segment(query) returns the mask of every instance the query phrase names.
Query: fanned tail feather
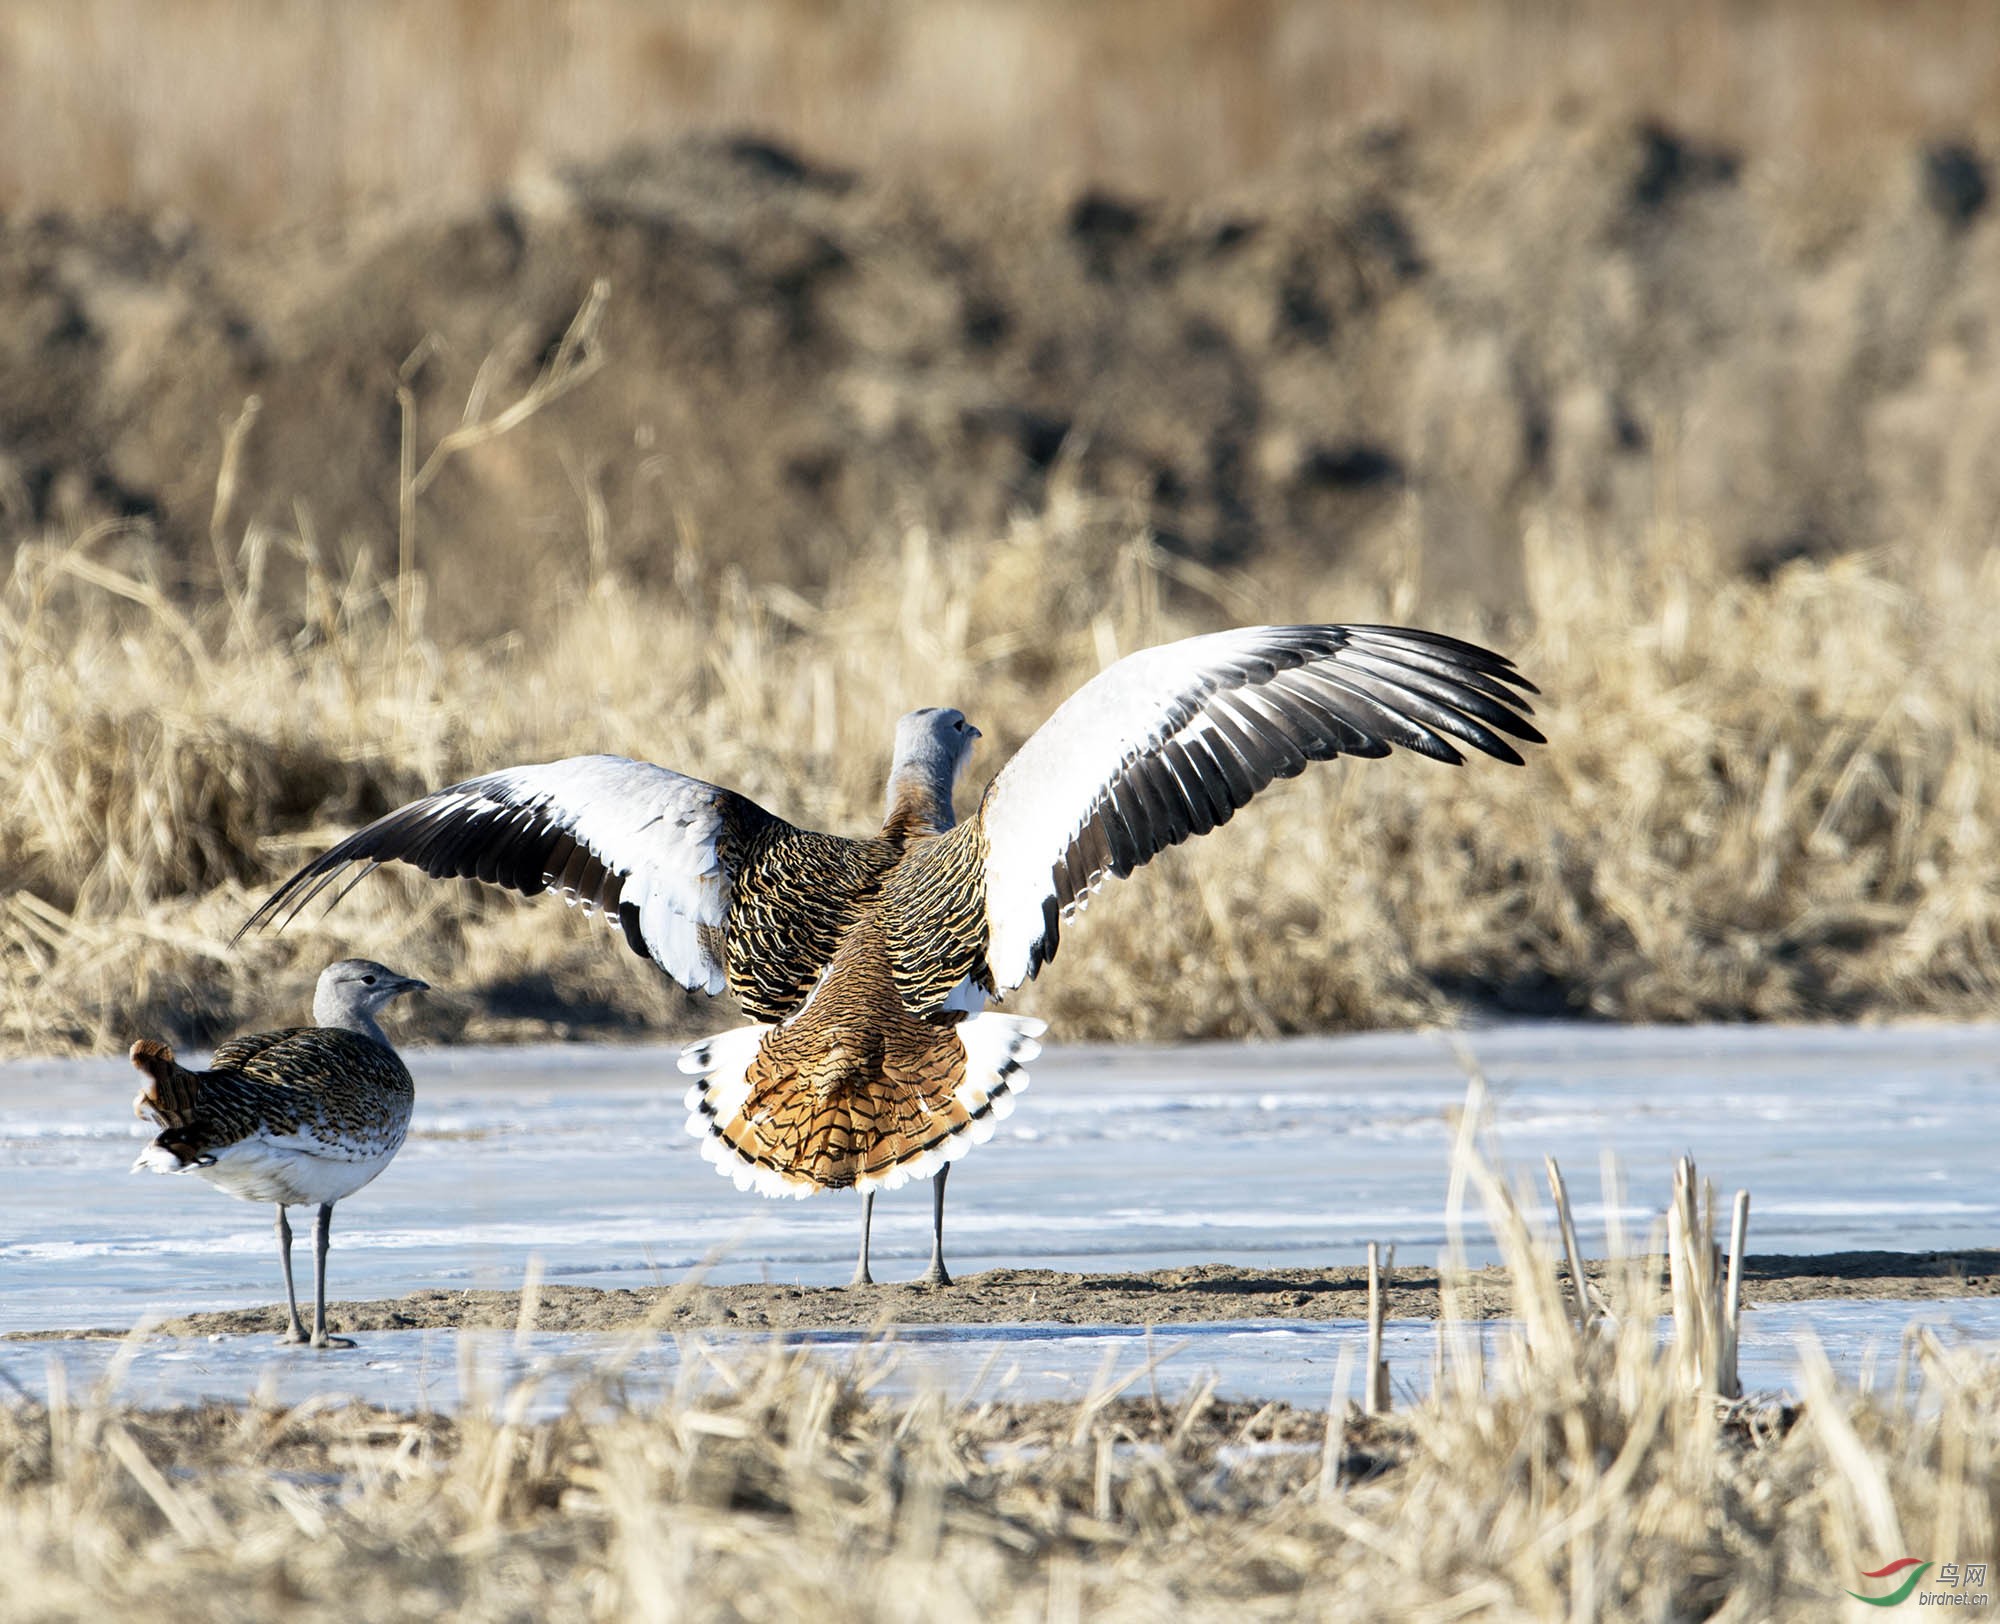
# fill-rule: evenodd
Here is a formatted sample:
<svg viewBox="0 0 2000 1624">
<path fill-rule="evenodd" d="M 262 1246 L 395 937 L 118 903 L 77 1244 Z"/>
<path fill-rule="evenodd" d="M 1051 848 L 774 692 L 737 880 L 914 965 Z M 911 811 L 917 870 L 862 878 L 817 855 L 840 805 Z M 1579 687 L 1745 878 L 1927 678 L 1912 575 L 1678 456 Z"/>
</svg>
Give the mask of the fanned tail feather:
<svg viewBox="0 0 2000 1624">
<path fill-rule="evenodd" d="M 839 1033 L 813 1035 L 803 1044 L 786 1028 L 745 1026 L 690 1045 L 680 1057 L 679 1068 L 697 1079 L 687 1092 L 688 1131 L 702 1140 L 702 1155 L 740 1188 L 799 1199 L 823 1188 L 895 1189 L 911 1179 L 927 1177 L 991 1137 L 1029 1080 L 1023 1067 L 1039 1053 L 1043 1021 L 982 1013 L 953 1024 L 906 1023 L 880 1041 L 847 1047 Z"/>
<path fill-rule="evenodd" d="M 965 1117 L 946 1138 L 910 1159 L 896 1163 L 876 1178 L 860 1180 L 863 1188 L 894 1189 L 907 1180 L 931 1177 L 944 1165 L 963 1157 L 972 1147 L 992 1139 L 999 1123 L 1010 1115 L 1031 1081 L 1025 1067 L 1041 1053 L 1040 1035 L 1047 1029 L 1044 1020 L 986 1012 L 968 1018 L 956 1028 L 965 1056 L 964 1076 L 954 1091 L 954 1101 Z"/>
<path fill-rule="evenodd" d="M 741 1116 L 750 1094 L 749 1070 L 771 1025 L 760 1023 L 730 1030 L 687 1045 L 678 1059 L 678 1070 L 695 1078 L 686 1093 L 687 1131 L 702 1140 L 702 1156 L 724 1175 L 732 1177 L 740 1190 L 754 1188 L 764 1195 L 802 1198 L 814 1192 L 812 1186 L 789 1184 L 772 1169 L 739 1156 L 726 1133 Z"/>
</svg>

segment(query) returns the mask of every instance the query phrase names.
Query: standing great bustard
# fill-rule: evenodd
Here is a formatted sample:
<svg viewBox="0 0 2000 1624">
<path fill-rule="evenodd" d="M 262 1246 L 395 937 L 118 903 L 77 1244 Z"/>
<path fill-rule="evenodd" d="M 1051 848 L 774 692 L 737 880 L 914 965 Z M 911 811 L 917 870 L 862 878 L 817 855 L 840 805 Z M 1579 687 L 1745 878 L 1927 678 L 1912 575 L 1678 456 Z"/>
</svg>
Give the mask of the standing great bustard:
<svg viewBox="0 0 2000 1624">
<path fill-rule="evenodd" d="M 313 1008 L 315 1025 L 238 1037 L 217 1048 L 205 1072 L 181 1068 L 167 1043 L 144 1038 L 132 1044 L 130 1059 L 150 1079 L 134 1102 L 134 1113 L 161 1128 L 131 1169 L 194 1174 L 245 1200 L 272 1203 L 290 1317 L 281 1341 L 321 1348 L 354 1346 L 326 1333 L 325 1276 L 333 1205 L 371 1182 L 393 1159 L 406 1137 L 415 1098 L 411 1075 L 375 1019 L 375 1013 L 398 996 L 428 987 L 369 960 L 349 958 L 330 965 L 318 979 Z M 290 1205 L 315 1205 L 315 1317 L 309 1338 L 300 1320 L 291 1265 Z"/>
<path fill-rule="evenodd" d="M 957 709 L 919 709 L 900 720 L 881 833 L 853 839 L 796 828 L 737 793 L 650 764 L 604 754 L 505 769 L 433 793 L 383 817 L 293 874 L 243 928 L 287 921 L 353 863 L 411 862 L 434 877 L 474 877 L 532 895 L 551 889 L 621 925 L 628 944 L 689 989 L 733 993 L 757 1023 L 690 1045 L 680 1063 L 692 1076 L 689 1126 L 719 1170 L 770 1196 L 853 1186 L 865 1193 L 858 1284 L 868 1281 L 868 1229 L 874 1191 L 935 1174 L 932 1284 L 948 1284 L 942 1257 L 942 1201 L 948 1167 L 1011 1110 L 1043 1023 L 983 1012 L 984 1004 L 1029 980 L 1056 954 L 1061 927 L 1110 876 L 1124 877 L 1164 849 L 1224 823 L 1267 783 L 1339 754 L 1384 757 L 1394 744 L 1458 765 L 1461 744 L 1516 765 L 1522 759 L 1505 737 L 1542 743 L 1523 692 L 1536 691 L 1505 657 L 1438 633 L 1372 626 L 1246 627 L 1147 649 L 1114 663 L 1069 698 L 988 784 L 975 817 L 956 823 L 952 795 L 979 733 Z"/>
</svg>

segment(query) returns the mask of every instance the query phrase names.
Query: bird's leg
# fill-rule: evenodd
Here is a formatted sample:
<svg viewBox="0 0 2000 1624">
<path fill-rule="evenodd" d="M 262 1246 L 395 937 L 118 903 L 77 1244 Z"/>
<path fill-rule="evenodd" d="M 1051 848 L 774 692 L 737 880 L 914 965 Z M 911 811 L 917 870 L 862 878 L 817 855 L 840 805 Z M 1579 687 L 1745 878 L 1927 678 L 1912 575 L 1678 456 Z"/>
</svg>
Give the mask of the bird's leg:
<svg viewBox="0 0 2000 1624">
<path fill-rule="evenodd" d="M 875 1193 L 873 1189 L 863 1192 L 863 1204 L 860 1249 L 856 1270 L 849 1285 L 854 1286 L 874 1284 L 869 1268 L 870 1230 Z"/>
<path fill-rule="evenodd" d="M 952 1285 L 952 1280 L 945 1268 L 942 1252 L 942 1241 L 945 1186 L 951 1163 L 941 1165 L 934 1179 L 934 1245 L 929 1267 L 921 1282 L 926 1285 L 939 1287 Z"/>
<path fill-rule="evenodd" d="M 288 1330 L 277 1340 L 282 1344 L 304 1344 L 308 1339 L 298 1311 L 291 1258 L 293 1236 L 284 1203 L 277 1203 L 275 1227 L 287 1296 L 289 1315 Z"/>
<path fill-rule="evenodd" d="M 315 1264 L 315 1313 L 311 1344 L 315 1348 L 352 1348 L 356 1344 L 350 1339 L 330 1336 L 327 1332 L 325 1278 L 333 1202 L 320 1204 L 314 1228 Z"/>
</svg>

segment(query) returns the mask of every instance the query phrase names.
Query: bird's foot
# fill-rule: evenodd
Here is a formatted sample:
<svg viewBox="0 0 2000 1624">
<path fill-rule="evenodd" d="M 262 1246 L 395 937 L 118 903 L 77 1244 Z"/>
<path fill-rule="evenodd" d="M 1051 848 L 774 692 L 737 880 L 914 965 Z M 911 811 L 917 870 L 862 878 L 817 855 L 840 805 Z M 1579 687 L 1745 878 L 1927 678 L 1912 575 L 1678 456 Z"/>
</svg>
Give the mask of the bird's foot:
<svg viewBox="0 0 2000 1624">
<path fill-rule="evenodd" d="M 309 1337 L 302 1323 L 294 1322 L 287 1330 L 275 1339 L 276 1345 L 283 1346 L 301 1346 L 309 1344 Z"/>
<path fill-rule="evenodd" d="M 949 1287 L 954 1283 L 940 1258 L 934 1257 L 925 1275 L 913 1284 L 936 1288 Z"/>
<path fill-rule="evenodd" d="M 858 1267 L 849 1283 L 850 1287 L 855 1287 L 875 1284 L 872 1275 L 866 1267 Z"/>
<path fill-rule="evenodd" d="M 322 1330 L 314 1334 L 310 1340 L 310 1346 L 315 1349 L 327 1350 L 336 1349 L 351 1349 L 357 1346 L 354 1340 L 348 1338 L 330 1335 Z"/>
</svg>

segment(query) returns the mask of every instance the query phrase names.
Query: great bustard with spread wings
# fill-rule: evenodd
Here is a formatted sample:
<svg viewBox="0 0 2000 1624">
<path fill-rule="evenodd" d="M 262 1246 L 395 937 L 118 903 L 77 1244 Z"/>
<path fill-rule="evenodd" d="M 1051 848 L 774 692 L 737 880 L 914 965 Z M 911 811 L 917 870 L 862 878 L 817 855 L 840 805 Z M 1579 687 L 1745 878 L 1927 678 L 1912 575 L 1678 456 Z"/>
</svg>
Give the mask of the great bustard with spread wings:
<svg viewBox="0 0 2000 1624">
<path fill-rule="evenodd" d="M 693 1044 L 683 1054 L 691 1129 L 718 1170 L 770 1196 L 855 1186 L 865 1195 L 857 1284 L 868 1282 L 868 1235 L 874 1192 L 934 1174 L 934 1248 L 927 1281 L 948 1285 L 942 1254 L 943 1193 L 949 1166 L 1012 1109 L 1044 1024 L 983 1010 L 1055 957 L 1062 926 L 1110 876 L 1124 877 L 1166 848 L 1219 826 L 1268 783 L 1340 754 L 1381 758 L 1397 745 L 1457 765 L 1462 745 L 1519 765 L 1509 739 L 1540 743 L 1524 693 L 1536 691 L 1506 657 L 1438 633 L 1367 625 L 1304 625 L 1234 629 L 1144 650 L 1113 663 L 1061 705 L 991 780 L 972 819 L 956 822 L 952 793 L 980 734 L 957 709 L 918 709 L 900 720 L 880 833 L 855 839 L 798 828 L 737 793 L 652 764 L 604 754 L 504 769 L 437 791 L 386 815 L 297 871 L 244 927 L 288 920 L 353 864 L 405 860 L 435 877 L 471 877 L 531 895 L 552 890 L 620 925 L 629 945 L 689 989 L 734 994 L 755 1023 Z"/>
</svg>

